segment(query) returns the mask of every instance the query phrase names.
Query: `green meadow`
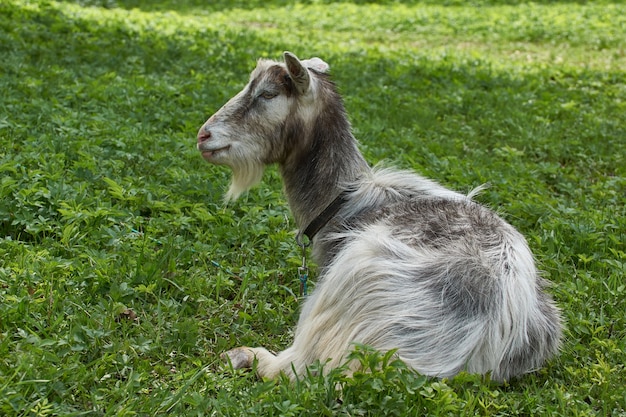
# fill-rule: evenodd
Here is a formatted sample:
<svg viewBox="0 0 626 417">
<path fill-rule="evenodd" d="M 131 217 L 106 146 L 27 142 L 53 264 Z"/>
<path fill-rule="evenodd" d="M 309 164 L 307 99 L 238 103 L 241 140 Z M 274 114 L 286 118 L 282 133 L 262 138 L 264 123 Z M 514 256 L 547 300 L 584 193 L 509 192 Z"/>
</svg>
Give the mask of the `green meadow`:
<svg viewBox="0 0 626 417">
<path fill-rule="evenodd" d="M 626 416 L 626 4 L 616 1 L 382 1 L 275 1 L 0 0 L 0 416 L 27 416 Z M 365 369 L 349 377 L 318 362 L 296 382 L 260 380 L 254 372 L 229 370 L 218 355 L 238 345 L 264 346 L 277 352 L 290 345 L 301 302 L 297 269 L 301 260 L 294 238 L 296 228 L 282 193 L 277 169 L 269 167 L 261 184 L 233 203 L 222 203 L 230 171 L 207 164 L 196 151 L 196 132 L 206 119 L 244 86 L 258 57 L 279 59 L 286 49 L 305 59 L 316 55 L 329 62 L 366 160 L 414 170 L 462 193 L 484 184 L 490 185 L 476 200 L 496 210 L 526 236 L 567 325 L 560 354 L 536 372 L 500 385 L 474 374 L 439 380 L 418 375 L 390 356 L 356 345 L 352 355 Z"/>
</svg>

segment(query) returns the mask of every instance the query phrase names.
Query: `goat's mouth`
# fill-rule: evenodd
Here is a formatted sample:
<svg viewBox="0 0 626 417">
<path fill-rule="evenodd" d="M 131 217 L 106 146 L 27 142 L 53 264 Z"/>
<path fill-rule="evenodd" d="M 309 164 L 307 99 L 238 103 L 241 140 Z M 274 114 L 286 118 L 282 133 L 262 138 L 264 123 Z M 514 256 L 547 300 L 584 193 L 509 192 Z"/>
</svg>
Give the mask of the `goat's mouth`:
<svg viewBox="0 0 626 417">
<path fill-rule="evenodd" d="M 202 156 L 205 160 L 210 161 L 212 160 L 219 154 L 230 149 L 230 145 L 227 145 L 227 146 L 219 148 L 214 149 L 202 150 L 201 151 Z"/>
</svg>

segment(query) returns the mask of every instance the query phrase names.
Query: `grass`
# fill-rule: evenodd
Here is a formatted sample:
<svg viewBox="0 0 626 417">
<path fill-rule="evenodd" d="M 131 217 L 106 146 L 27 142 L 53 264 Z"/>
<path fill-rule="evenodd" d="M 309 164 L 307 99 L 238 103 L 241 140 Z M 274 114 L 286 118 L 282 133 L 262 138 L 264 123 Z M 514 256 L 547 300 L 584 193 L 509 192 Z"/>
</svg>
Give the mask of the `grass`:
<svg viewBox="0 0 626 417">
<path fill-rule="evenodd" d="M 0 414 L 21 416 L 290 415 L 509 415 L 626 416 L 626 171 L 626 5 L 619 2 L 383 2 L 240 2 L 87 0 L 83 1 L 0 0 L 0 369 Z M 303 57 L 318 55 L 330 63 L 366 158 L 416 170 L 462 192 L 486 182 L 492 185 L 478 199 L 496 209 L 527 236 L 568 325 L 561 354 L 540 371 L 500 386 L 472 374 L 439 381 L 419 376 L 391 358 L 357 345 L 353 354 L 369 371 L 348 378 L 335 369 L 324 377 L 313 371 L 294 384 L 258 380 L 252 372 L 231 372 L 220 363 L 219 352 L 240 345 L 262 345 L 279 351 L 289 345 L 299 306 L 296 269 L 300 261 L 290 217 L 276 170 L 269 169 L 263 184 L 236 203 L 225 206 L 220 202 L 228 181 L 228 170 L 207 165 L 195 152 L 195 133 L 208 116 L 242 87 L 258 56 L 278 58 L 285 48 Z"/>
</svg>

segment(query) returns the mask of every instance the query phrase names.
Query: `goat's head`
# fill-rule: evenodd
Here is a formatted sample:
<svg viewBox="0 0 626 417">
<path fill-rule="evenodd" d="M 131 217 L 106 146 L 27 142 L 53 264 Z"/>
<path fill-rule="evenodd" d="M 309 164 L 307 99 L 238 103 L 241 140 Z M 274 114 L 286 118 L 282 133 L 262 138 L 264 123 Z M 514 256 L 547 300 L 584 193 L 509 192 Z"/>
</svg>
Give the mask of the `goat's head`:
<svg viewBox="0 0 626 417">
<path fill-rule="evenodd" d="M 284 52 L 284 63 L 267 60 L 259 60 L 257 66 L 252 72 L 248 83 L 243 90 L 230 100 L 218 111 L 208 119 L 198 132 L 197 147 L 204 159 L 211 163 L 229 166 L 233 172 L 232 182 L 226 198 L 234 199 L 259 181 L 267 164 L 284 162 L 291 152 L 304 145 L 297 142 L 306 140 L 306 133 L 319 112 L 318 95 L 319 75 L 328 71 L 329 67 L 325 62 L 317 58 L 302 61 L 290 52 Z"/>
</svg>

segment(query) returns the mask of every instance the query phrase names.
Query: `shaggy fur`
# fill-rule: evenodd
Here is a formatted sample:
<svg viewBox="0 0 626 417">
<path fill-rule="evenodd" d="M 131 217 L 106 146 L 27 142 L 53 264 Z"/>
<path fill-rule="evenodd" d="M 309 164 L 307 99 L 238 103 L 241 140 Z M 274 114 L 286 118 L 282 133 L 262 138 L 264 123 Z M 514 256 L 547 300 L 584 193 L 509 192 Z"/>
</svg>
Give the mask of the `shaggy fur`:
<svg viewBox="0 0 626 417">
<path fill-rule="evenodd" d="M 224 355 L 237 368 L 250 367 L 256 357 L 260 376 L 273 377 L 282 371 L 292 376 L 316 360 L 329 361 L 330 367 L 341 364 L 355 341 L 384 351 L 396 349 L 399 357 L 420 373 L 444 378 L 464 371 L 483 374 L 491 371 L 493 379 L 504 380 L 537 369 L 558 350 L 562 324 L 557 307 L 545 292 L 530 251 L 522 235 L 493 212 L 458 193 L 411 172 L 369 167 L 357 148 L 340 96 L 328 75 L 328 65 L 317 58 L 302 61 L 286 51 L 284 63 L 260 60 L 246 87 L 207 121 L 198 134 L 198 149 L 209 163 L 228 165 L 234 172 L 227 198 L 234 198 L 260 180 L 265 165 L 276 163 L 280 167 L 289 203 L 298 226 L 303 230 L 341 191 L 350 190 L 346 203 L 313 240 L 313 255 L 319 266 L 320 276 L 314 292 L 305 300 L 292 346 L 275 355 L 262 348 L 237 347 Z"/>
</svg>

